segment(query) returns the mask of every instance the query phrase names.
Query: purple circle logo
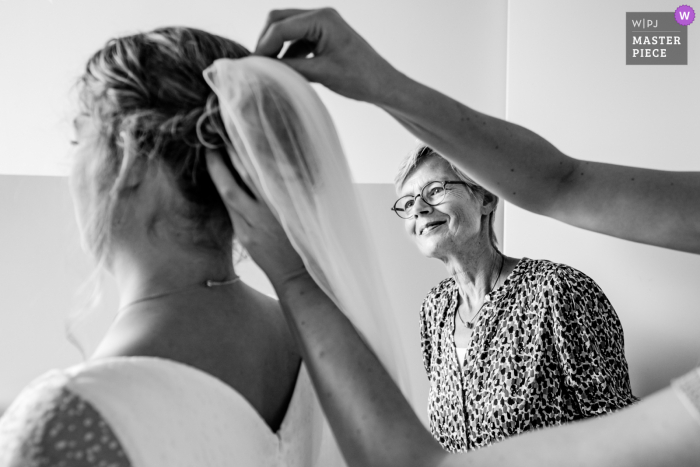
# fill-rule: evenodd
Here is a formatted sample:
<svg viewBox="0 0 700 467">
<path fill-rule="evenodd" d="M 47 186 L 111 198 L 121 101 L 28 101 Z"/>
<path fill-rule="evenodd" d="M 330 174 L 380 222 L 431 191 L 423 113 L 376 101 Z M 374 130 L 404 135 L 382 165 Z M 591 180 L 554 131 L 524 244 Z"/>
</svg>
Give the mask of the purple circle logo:
<svg viewBox="0 0 700 467">
<path fill-rule="evenodd" d="M 692 7 L 685 5 L 680 5 L 675 11 L 675 19 L 679 25 L 687 26 L 694 22 L 695 17 L 695 13 Z"/>
</svg>

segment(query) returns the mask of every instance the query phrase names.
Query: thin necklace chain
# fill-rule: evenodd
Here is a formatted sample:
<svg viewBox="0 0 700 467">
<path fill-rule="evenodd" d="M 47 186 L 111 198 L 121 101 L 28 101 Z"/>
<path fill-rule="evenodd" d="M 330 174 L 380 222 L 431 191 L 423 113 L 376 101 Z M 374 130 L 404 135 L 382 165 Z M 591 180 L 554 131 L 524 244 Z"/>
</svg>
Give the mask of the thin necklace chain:
<svg viewBox="0 0 700 467">
<path fill-rule="evenodd" d="M 474 320 L 478 317 L 487 301 L 484 301 L 480 307 L 474 315 L 469 321 L 465 321 L 461 316 L 460 311 L 458 306 L 457 311 L 457 315 L 459 319 L 466 328 L 470 330 L 474 328 Z M 501 264 L 498 275 L 495 281 L 490 288 L 489 292 L 485 295 L 490 295 L 493 290 L 498 282 L 500 278 L 504 265 L 505 261 L 505 257 L 501 253 Z"/>
<path fill-rule="evenodd" d="M 163 297 L 180 293 L 204 287 L 205 288 L 211 288 L 229 285 L 236 283 L 241 280 L 240 276 L 237 276 L 232 279 L 224 281 L 218 281 L 210 280 L 172 290 L 166 292 L 155 294 L 140 298 L 120 307 L 120 311 L 139 303 L 156 299 Z"/>
</svg>

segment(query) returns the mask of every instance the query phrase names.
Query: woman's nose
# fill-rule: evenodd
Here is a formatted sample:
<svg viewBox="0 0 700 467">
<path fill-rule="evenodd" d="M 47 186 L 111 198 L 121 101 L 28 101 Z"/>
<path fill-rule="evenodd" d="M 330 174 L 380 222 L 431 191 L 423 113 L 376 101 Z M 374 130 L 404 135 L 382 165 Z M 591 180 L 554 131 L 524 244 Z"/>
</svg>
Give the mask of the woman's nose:
<svg viewBox="0 0 700 467">
<path fill-rule="evenodd" d="M 433 207 L 428 204 L 423 200 L 422 196 L 417 196 L 413 208 L 413 215 L 418 217 L 418 214 L 427 214 L 433 211 Z"/>
</svg>

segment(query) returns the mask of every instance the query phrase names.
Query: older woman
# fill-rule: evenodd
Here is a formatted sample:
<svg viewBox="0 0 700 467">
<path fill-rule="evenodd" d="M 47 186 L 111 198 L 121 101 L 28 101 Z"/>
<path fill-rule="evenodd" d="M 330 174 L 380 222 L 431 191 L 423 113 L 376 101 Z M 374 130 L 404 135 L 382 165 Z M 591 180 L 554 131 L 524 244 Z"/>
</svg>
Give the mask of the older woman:
<svg viewBox="0 0 700 467">
<path fill-rule="evenodd" d="M 426 257 L 439 259 L 445 264 L 449 277 L 433 288 L 425 299 L 420 314 L 420 329 L 424 363 L 430 383 L 428 408 L 432 433 L 446 450 L 457 452 L 478 448 L 528 430 L 608 413 L 636 402 L 630 387 L 621 325 L 612 306 L 595 282 L 582 273 L 568 266 L 541 260 L 509 258 L 499 251 L 493 225 L 498 199 L 428 147 L 422 146 L 405 160 L 395 181 L 399 198 L 392 209 L 404 220 L 406 231 Z"/>
</svg>

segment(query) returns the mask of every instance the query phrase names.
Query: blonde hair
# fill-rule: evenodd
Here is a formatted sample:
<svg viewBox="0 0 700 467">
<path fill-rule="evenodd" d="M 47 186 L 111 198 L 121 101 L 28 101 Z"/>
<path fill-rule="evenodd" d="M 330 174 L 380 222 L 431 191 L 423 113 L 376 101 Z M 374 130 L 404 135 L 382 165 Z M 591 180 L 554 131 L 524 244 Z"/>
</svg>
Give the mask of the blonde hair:
<svg viewBox="0 0 700 467">
<path fill-rule="evenodd" d="M 85 72 L 78 83 L 82 110 L 94 118 L 100 130 L 100 141 L 106 150 L 100 165 L 94 202 L 95 208 L 84 221 L 84 235 L 89 249 L 99 261 L 105 254 L 115 225 L 115 206 L 129 194 L 123 183 L 137 158 L 157 159 L 167 170 L 185 202 L 175 208 L 175 213 L 189 224 L 190 239 L 197 246 L 212 249 L 231 248 L 233 232 L 229 217 L 206 168 L 205 148 L 217 148 L 224 154 L 228 142 L 218 112 L 218 101 L 202 76 L 202 71 L 219 58 L 238 58 L 250 55 L 246 49 L 233 41 L 195 29 L 180 27 L 168 27 L 141 34 L 112 39 L 88 61 Z M 240 179 L 227 158 L 223 157 L 236 177 Z"/>
<path fill-rule="evenodd" d="M 490 213 L 488 223 L 490 241 L 493 247 L 498 250 L 498 241 L 495 233 L 494 224 L 496 208 L 500 200 L 499 197 L 487 190 L 477 183 L 462 170 L 428 146 L 421 144 L 408 154 L 399 166 L 399 170 L 395 178 L 394 183 L 397 188 L 401 187 L 409 176 L 412 173 L 423 163 L 431 158 L 437 158 L 448 164 L 459 180 L 465 182 L 468 189 L 473 195 L 483 198 L 488 195 L 495 199 L 495 205 L 494 210 Z"/>
</svg>

